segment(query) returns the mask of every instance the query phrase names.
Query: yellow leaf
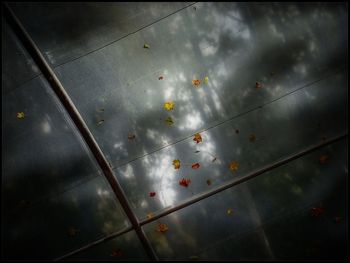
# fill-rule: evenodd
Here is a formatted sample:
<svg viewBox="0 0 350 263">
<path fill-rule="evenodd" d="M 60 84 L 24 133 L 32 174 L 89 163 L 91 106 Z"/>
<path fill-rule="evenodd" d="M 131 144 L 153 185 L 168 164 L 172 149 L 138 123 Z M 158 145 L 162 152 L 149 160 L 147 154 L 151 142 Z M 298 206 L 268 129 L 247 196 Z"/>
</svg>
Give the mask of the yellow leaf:
<svg viewBox="0 0 350 263">
<path fill-rule="evenodd" d="M 147 44 L 144 44 L 144 48 L 149 48 L 151 47 Z"/>
<path fill-rule="evenodd" d="M 147 215 L 147 219 L 149 219 L 155 216 L 154 215 L 153 213 L 148 213 Z"/>
<path fill-rule="evenodd" d="M 17 116 L 18 119 L 24 119 L 24 115 L 25 117 L 24 112 L 17 112 L 16 116 Z"/>
<path fill-rule="evenodd" d="M 231 169 L 229 170 L 236 171 L 238 168 L 238 162 L 236 161 L 232 161 L 230 164 L 229 168 Z"/>
<path fill-rule="evenodd" d="M 173 110 L 174 108 L 174 103 L 171 101 L 166 102 L 164 104 L 164 108 L 167 110 Z"/>
<path fill-rule="evenodd" d="M 181 164 L 180 160 L 176 159 L 177 160 L 173 160 L 173 164 L 175 169 L 179 169 L 180 167 L 180 162 Z"/>
<path fill-rule="evenodd" d="M 209 80 L 209 77 L 207 75 L 204 79 L 205 84 L 208 84 Z"/>
<path fill-rule="evenodd" d="M 230 209 L 227 209 L 227 214 L 229 215 L 233 213 L 233 209 L 232 208 L 228 208 Z"/>
</svg>

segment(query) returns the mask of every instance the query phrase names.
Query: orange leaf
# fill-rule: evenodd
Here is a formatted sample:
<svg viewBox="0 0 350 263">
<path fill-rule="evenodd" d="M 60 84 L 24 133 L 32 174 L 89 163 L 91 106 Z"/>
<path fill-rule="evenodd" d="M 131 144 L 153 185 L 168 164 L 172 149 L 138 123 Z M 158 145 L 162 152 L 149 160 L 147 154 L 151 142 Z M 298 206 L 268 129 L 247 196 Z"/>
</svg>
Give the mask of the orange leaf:
<svg viewBox="0 0 350 263">
<path fill-rule="evenodd" d="M 165 224 L 159 223 L 157 227 L 156 231 L 161 232 L 166 232 L 168 230 L 168 226 Z"/>
<path fill-rule="evenodd" d="M 256 141 L 256 137 L 255 134 L 251 134 L 249 137 L 250 142 L 255 142 Z"/>
<path fill-rule="evenodd" d="M 319 159 L 320 164 L 326 164 L 329 160 L 329 156 L 325 155 L 321 155 Z"/>
<path fill-rule="evenodd" d="M 229 170 L 236 171 L 238 168 L 238 162 L 236 161 L 232 161 L 230 164 L 229 168 L 231 169 Z"/>
<path fill-rule="evenodd" d="M 200 166 L 200 164 L 198 163 L 196 163 L 192 165 L 192 169 L 198 169 Z"/>
<path fill-rule="evenodd" d="M 197 145 L 199 142 L 202 142 L 202 138 L 200 134 L 201 133 L 196 133 L 194 136 L 193 140 L 196 141 Z"/>
<path fill-rule="evenodd" d="M 181 165 L 179 164 L 181 164 L 180 160 L 176 159 L 177 160 L 173 160 L 173 164 L 175 169 L 179 169 Z"/>
<path fill-rule="evenodd" d="M 179 183 L 181 186 L 188 187 L 191 182 L 191 180 L 189 179 L 184 179 L 183 177 L 183 179 L 179 181 Z"/>
<path fill-rule="evenodd" d="M 196 79 L 197 80 L 192 80 L 192 84 L 197 87 L 200 85 L 200 80 Z"/>
</svg>

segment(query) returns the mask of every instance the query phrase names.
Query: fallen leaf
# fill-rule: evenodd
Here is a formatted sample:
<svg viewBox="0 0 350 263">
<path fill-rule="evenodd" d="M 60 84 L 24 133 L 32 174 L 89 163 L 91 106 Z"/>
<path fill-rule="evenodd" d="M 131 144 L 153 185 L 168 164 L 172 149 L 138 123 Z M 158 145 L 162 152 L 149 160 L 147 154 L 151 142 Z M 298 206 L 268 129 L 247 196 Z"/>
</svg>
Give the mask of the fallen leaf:
<svg viewBox="0 0 350 263">
<path fill-rule="evenodd" d="M 257 89 L 262 88 L 262 84 L 260 82 L 256 82 L 256 87 Z"/>
<path fill-rule="evenodd" d="M 161 76 L 157 79 L 162 80 L 163 80 L 163 76 Z"/>
<path fill-rule="evenodd" d="M 192 165 L 192 169 L 198 169 L 200 166 L 200 164 L 198 163 L 196 163 Z"/>
<path fill-rule="evenodd" d="M 204 79 L 204 83 L 207 84 L 208 84 L 209 80 L 209 77 L 207 75 Z"/>
<path fill-rule="evenodd" d="M 154 215 L 153 213 L 148 213 L 147 215 L 147 219 L 149 219 L 155 216 Z"/>
<path fill-rule="evenodd" d="M 319 217 L 323 214 L 324 210 L 323 208 L 319 207 L 314 207 L 310 209 L 310 215 L 313 217 Z"/>
<path fill-rule="evenodd" d="M 128 137 L 129 140 L 133 140 L 137 137 L 133 134 L 129 134 Z"/>
<path fill-rule="evenodd" d="M 341 217 L 334 217 L 334 222 L 338 224 L 342 222 L 343 220 L 343 218 Z"/>
<path fill-rule="evenodd" d="M 79 230 L 73 227 L 69 227 L 67 233 L 68 231 L 68 235 L 71 236 L 75 236 L 79 231 Z"/>
<path fill-rule="evenodd" d="M 156 231 L 161 232 L 166 232 L 168 230 L 168 226 L 166 224 L 160 223 L 159 223 L 156 229 Z"/>
<path fill-rule="evenodd" d="M 174 108 L 174 103 L 171 101 L 166 102 L 164 104 L 164 108 L 167 110 L 173 110 Z"/>
<path fill-rule="evenodd" d="M 144 44 L 144 48 L 149 48 L 151 47 L 147 44 Z"/>
<path fill-rule="evenodd" d="M 200 85 L 200 80 L 196 79 L 198 80 L 192 80 L 192 84 L 197 87 Z"/>
<path fill-rule="evenodd" d="M 236 171 L 238 168 L 238 162 L 236 161 L 232 161 L 230 164 L 229 168 L 231 169 L 229 170 Z"/>
<path fill-rule="evenodd" d="M 214 162 L 217 160 L 217 157 L 216 157 L 211 161 Z"/>
<path fill-rule="evenodd" d="M 183 177 L 183 179 L 179 181 L 179 183 L 181 186 L 188 187 L 191 182 L 191 180 L 189 179 L 184 179 Z"/>
<path fill-rule="evenodd" d="M 227 214 L 230 215 L 233 213 L 233 209 L 232 208 L 228 208 L 230 209 L 227 209 Z"/>
<path fill-rule="evenodd" d="M 193 140 L 196 141 L 197 145 L 199 142 L 202 142 L 202 138 L 200 134 L 201 133 L 196 133 L 194 136 Z"/>
<path fill-rule="evenodd" d="M 119 257 L 123 255 L 122 251 L 119 249 L 117 249 L 111 252 L 113 253 L 109 256 L 114 257 Z"/>
<path fill-rule="evenodd" d="M 20 119 L 24 119 L 25 115 L 24 116 L 24 112 L 17 112 L 16 115 L 17 118 Z"/>
<path fill-rule="evenodd" d="M 249 137 L 250 142 L 255 142 L 256 141 L 256 137 L 255 134 L 251 134 Z"/>
<path fill-rule="evenodd" d="M 212 183 L 213 182 L 209 179 L 207 180 L 206 181 L 206 182 L 209 187 Z"/>
<path fill-rule="evenodd" d="M 329 160 L 329 156 L 327 155 L 321 155 L 319 159 L 320 164 L 326 164 Z"/>
<path fill-rule="evenodd" d="M 173 164 L 175 169 L 179 169 L 180 168 L 180 164 L 181 164 L 180 160 L 176 159 L 177 160 L 173 160 Z"/>
<path fill-rule="evenodd" d="M 157 194 L 154 192 L 150 192 L 149 195 L 151 197 L 153 197 Z"/>
<path fill-rule="evenodd" d="M 169 126 L 174 124 L 173 118 L 169 117 L 164 120 L 167 125 L 169 125 Z"/>
<path fill-rule="evenodd" d="M 101 125 L 104 121 L 103 119 L 101 120 L 97 123 L 97 125 Z"/>
</svg>

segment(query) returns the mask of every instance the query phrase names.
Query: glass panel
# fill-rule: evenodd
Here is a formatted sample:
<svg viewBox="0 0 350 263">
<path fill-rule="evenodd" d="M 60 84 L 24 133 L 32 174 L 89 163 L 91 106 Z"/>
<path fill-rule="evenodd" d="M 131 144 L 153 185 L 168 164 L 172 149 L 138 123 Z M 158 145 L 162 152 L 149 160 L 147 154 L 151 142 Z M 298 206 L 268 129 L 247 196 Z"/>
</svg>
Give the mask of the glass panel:
<svg viewBox="0 0 350 263">
<path fill-rule="evenodd" d="M 5 94 L 29 80 L 40 74 L 38 69 L 35 64 L 15 38 L 14 34 L 13 34 L 3 16 L 2 19 L 2 94 Z"/>
<path fill-rule="evenodd" d="M 89 243 L 128 226 L 129 224 L 115 198 L 113 193 L 103 177 L 99 176 L 73 189 L 49 199 L 44 200 L 28 208 L 26 202 L 21 203 L 22 206 L 17 213 L 7 213 L 4 215 L 3 228 L 5 258 L 13 260 L 50 260 L 56 258 L 88 244 Z"/>
<path fill-rule="evenodd" d="M 190 136 L 190 138 L 117 168 L 116 173 L 129 198 L 137 215 L 142 218 L 146 217 L 147 213 L 155 212 L 174 206 L 185 199 L 213 188 L 223 183 L 240 177 L 304 149 L 347 131 L 347 113 L 346 109 L 347 87 L 347 73 L 341 72 L 278 100 L 207 131 L 201 133 L 203 141 L 197 145 Z M 180 186 L 179 181 L 183 178 L 192 180 L 188 188 Z M 182 163 L 179 170 L 174 169 L 172 162 L 177 159 Z M 233 161 L 238 162 L 238 169 L 233 171 L 228 168 Z M 200 168 L 194 170 L 191 165 L 199 162 Z M 156 192 L 156 197 L 149 197 L 149 192 Z M 332 127 L 326 125 L 328 121 L 332 123 Z M 321 103 L 328 98 L 328 103 Z M 320 127 L 320 123 L 324 124 L 324 128 Z M 324 116 L 320 112 L 327 112 Z"/>
<path fill-rule="evenodd" d="M 348 163 L 338 160 L 345 160 L 347 153 L 345 139 L 327 147 L 323 148 L 265 174 L 178 211 L 145 226 L 144 229 L 161 260 L 186 260 L 190 259 L 213 260 L 259 260 L 286 259 L 345 259 L 347 248 L 347 186 L 348 171 L 342 167 Z M 329 162 L 320 165 L 319 158 L 323 155 L 329 156 Z M 164 232 L 159 232 L 159 224 L 166 224 L 169 229 Z M 336 217 L 341 218 L 338 223 Z"/>
<path fill-rule="evenodd" d="M 3 63 L 8 69 L 11 74 L 3 74 L 7 88 L 2 90 L 2 221 L 4 251 L 6 259 L 52 259 L 111 233 L 130 225 L 109 186 L 106 182 L 95 160 L 45 79 L 40 75 L 33 78 L 33 62 L 10 30 L 6 27 L 3 43 L 8 47 L 12 46 L 13 50 L 3 57 Z M 18 80 L 12 81 L 15 73 L 18 73 Z"/>
<path fill-rule="evenodd" d="M 97 261 L 113 261 L 117 260 L 124 261 L 149 261 L 148 257 L 143 248 L 135 232 L 132 231 L 106 242 L 104 242 L 85 251 L 79 253 L 66 259 L 76 261 L 80 260 Z"/>
<path fill-rule="evenodd" d="M 126 36 L 190 4 L 185 2 L 181 3 L 149 3 L 145 2 L 141 3 L 120 3 L 116 2 L 110 3 L 50 3 L 26 3 L 10 3 L 12 7 L 23 23 L 26 29 L 37 44 L 50 63 L 54 66 L 60 65 L 85 54 Z"/>
</svg>

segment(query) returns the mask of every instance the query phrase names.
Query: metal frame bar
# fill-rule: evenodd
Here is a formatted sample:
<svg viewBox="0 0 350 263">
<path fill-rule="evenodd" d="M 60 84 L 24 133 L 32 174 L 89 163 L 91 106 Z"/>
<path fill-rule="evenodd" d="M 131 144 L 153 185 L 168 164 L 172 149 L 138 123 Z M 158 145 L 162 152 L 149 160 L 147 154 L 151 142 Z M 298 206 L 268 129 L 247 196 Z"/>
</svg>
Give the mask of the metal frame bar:
<svg viewBox="0 0 350 263">
<path fill-rule="evenodd" d="M 138 236 L 149 257 L 153 260 L 158 260 L 158 259 L 153 249 L 143 231 L 136 216 L 133 212 L 124 192 L 120 185 L 100 148 L 80 114 L 51 67 L 47 62 L 41 52 L 7 3 L 4 3 L 4 14 L 6 19 L 23 45 L 36 63 L 63 105 L 77 128 L 97 161 L 103 173 L 120 203 L 125 213 L 129 219 L 133 228 Z"/>
<path fill-rule="evenodd" d="M 341 135 L 334 137 L 325 142 L 320 143 L 305 149 L 267 166 L 249 174 L 237 180 L 234 180 L 212 190 L 190 199 L 184 202 L 169 209 L 165 210 L 157 215 L 151 218 L 140 221 L 141 226 L 152 222 L 170 214 L 193 204 L 223 191 L 245 182 L 258 176 L 290 162 L 297 159 L 302 157 L 314 151 L 331 144 L 346 138 L 349 135 L 346 133 Z M 63 256 L 55 260 L 59 260 L 64 259 L 76 254 L 101 243 L 106 241 L 108 239 L 114 238 L 126 233 L 133 229 L 125 229 L 124 231 L 113 234 L 106 238 L 101 239 L 94 242 L 82 248 L 78 249 Z"/>
</svg>

